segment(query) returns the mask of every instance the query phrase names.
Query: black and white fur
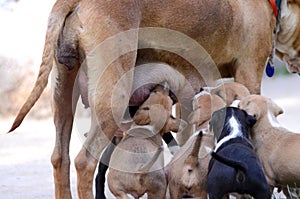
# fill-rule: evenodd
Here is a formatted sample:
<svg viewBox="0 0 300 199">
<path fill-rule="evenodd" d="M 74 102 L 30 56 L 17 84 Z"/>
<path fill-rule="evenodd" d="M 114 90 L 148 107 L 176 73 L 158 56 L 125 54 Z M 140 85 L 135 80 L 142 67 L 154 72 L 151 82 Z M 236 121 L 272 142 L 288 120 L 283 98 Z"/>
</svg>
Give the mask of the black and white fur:
<svg viewBox="0 0 300 199">
<path fill-rule="evenodd" d="M 214 112 L 210 124 L 210 128 L 214 133 L 216 143 L 215 150 L 211 152 L 212 158 L 209 165 L 208 178 L 208 193 L 210 199 L 220 199 L 225 195 L 234 192 L 241 194 L 248 194 L 257 199 L 266 199 L 271 198 L 270 190 L 263 172 L 261 164 L 253 149 L 248 137 L 250 129 L 256 122 L 255 118 L 249 115 L 243 110 L 233 107 L 227 107 Z"/>
</svg>

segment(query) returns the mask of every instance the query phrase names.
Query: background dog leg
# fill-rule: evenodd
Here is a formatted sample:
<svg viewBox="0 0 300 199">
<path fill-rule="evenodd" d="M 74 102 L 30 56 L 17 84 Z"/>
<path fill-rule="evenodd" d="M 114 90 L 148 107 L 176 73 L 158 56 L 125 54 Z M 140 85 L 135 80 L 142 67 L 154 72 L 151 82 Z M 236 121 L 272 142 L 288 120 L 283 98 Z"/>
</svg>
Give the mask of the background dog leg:
<svg viewBox="0 0 300 199">
<path fill-rule="evenodd" d="M 106 199 L 105 192 L 105 175 L 108 168 L 109 163 L 111 156 L 112 153 L 116 145 L 116 138 L 115 136 L 112 140 L 112 141 L 107 147 L 101 157 L 98 168 L 98 173 L 95 180 L 96 199 Z"/>
</svg>

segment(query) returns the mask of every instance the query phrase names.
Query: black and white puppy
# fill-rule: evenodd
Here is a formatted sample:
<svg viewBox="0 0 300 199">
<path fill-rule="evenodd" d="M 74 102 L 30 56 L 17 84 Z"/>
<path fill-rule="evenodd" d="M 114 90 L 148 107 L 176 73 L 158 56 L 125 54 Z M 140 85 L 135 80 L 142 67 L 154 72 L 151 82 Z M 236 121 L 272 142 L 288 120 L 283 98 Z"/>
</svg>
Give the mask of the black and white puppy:
<svg viewBox="0 0 300 199">
<path fill-rule="evenodd" d="M 270 190 L 263 172 L 261 164 L 253 149 L 248 137 L 251 128 L 256 122 L 255 118 L 249 115 L 243 110 L 233 107 L 225 107 L 213 113 L 210 123 L 210 128 L 214 133 L 216 143 L 215 150 L 211 152 L 212 158 L 209 165 L 208 176 L 208 193 L 210 199 L 221 199 L 224 195 L 235 192 L 242 194 L 248 194 L 257 199 L 267 199 L 271 198 Z"/>
</svg>

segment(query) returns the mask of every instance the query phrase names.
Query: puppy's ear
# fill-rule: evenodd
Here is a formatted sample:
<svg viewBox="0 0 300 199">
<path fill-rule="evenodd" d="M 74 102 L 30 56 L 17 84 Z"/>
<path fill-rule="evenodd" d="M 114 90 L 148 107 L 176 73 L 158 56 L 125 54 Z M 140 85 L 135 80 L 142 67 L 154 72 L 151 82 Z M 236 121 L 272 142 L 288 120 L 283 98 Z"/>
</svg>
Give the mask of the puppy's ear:
<svg viewBox="0 0 300 199">
<path fill-rule="evenodd" d="M 193 111 L 189 114 L 188 119 L 189 124 L 197 124 L 200 119 L 200 108 L 197 108 L 197 109 Z"/>
<path fill-rule="evenodd" d="M 226 102 L 227 94 L 225 92 L 224 88 L 222 89 L 214 90 L 212 94 L 213 94 L 219 97 L 225 102 Z"/>
<path fill-rule="evenodd" d="M 269 99 L 268 103 L 268 107 L 271 112 L 272 112 L 275 117 L 276 117 L 284 112 L 282 108 L 275 103 L 275 102 L 270 99 Z"/>
<path fill-rule="evenodd" d="M 182 119 L 178 119 L 171 117 L 168 121 L 166 130 L 165 130 L 166 132 L 171 131 L 176 133 L 177 132 L 181 132 L 187 125 L 187 123 L 183 120 Z"/>
<path fill-rule="evenodd" d="M 160 84 L 156 85 L 156 86 L 153 90 L 153 92 L 161 92 L 165 95 L 169 96 L 169 92 L 170 88 L 168 83 L 169 82 L 165 81 Z"/>
<path fill-rule="evenodd" d="M 254 116 L 248 115 L 246 112 L 247 116 L 247 123 L 251 129 L 253 127 L 257 120 L 256 119 Z"/>
<path fill-rule="evenodd" d="M 209 108 L 210 109 L 202 108 L 198 108 L 195 110 L 188 116 L 188 120 L 189 124 L 196 124 L 197 126 L 201 124 L 201 125 L 207 122 L 211 119 L 211 109 Z M 204 109 L 206 110 L 203 110 Z"/>
<path fill-rule="evenodd" d="M 157 131 L 161 131 L 167 124 L 168 117 L 169 115 L 164 106 L 160 104 L 153 104 L 155 105 L 151 105 L 149 115 L 151 124 L 156 130 Z"/>
<path fill-rule="evenodd" d="M 215 139 L 217 140 L 219 139 L 225 124 L 226 120 L 226 108 L 223 108 L 219 110 L 214 112 L 212 115 L 211 119 L 209 123 L 209 127 L 211 132 L 213 132 Z"/>
<path fill-rule="evenodd" d="M 139 109 L 136 113 L 133 118 L 134 123 L 138 125 L 149 125 L 151 121 L 150 118 L 150 108 L 148 107 L 144 107 L 140 109 Z"/>
<path fill-rule="evenodd" d="M 237 107 L 247 112 L 249 116 L 250 115 L 253 116 L 256 120 L 259 119 L 260 115 L 260 111 L 261 112 L 257 105 L 253 102 L 249 100 L 246 99 L 246 97 L 243 101 L 242 99 Z"/>
</svg>

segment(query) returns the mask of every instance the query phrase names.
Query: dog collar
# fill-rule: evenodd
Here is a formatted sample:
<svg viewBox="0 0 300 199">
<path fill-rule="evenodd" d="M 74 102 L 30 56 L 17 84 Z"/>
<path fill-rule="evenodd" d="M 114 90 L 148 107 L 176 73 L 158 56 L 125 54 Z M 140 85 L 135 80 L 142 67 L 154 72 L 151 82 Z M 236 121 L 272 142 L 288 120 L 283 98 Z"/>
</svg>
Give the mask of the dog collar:
<svg viewBox="0 0 300 199">
<path fill-rule="evenodd" d="M 276 0 L 270 0 L 270 3 L 273 9 L 274 14 L 277 19 L 278 14 L 278 10 L 280 9 L 278 9 Z"/>
<path fill-rule="evenodd" d="M 271 53 L 268 59 L 266 69 L 266 73 L 268 77 L 272 77 L 274 75 L 275 71 L 274 64 L 275 46 L 276 44 L 277 34 L 279 30 L 281 14 L 281 1 L 283 0 L 269 0 L 271 5 L 272 6 L 274 15 L 276 19 L 276 26 L 274 30 L 274 36 L 272 48 Z"/>
</svg>

